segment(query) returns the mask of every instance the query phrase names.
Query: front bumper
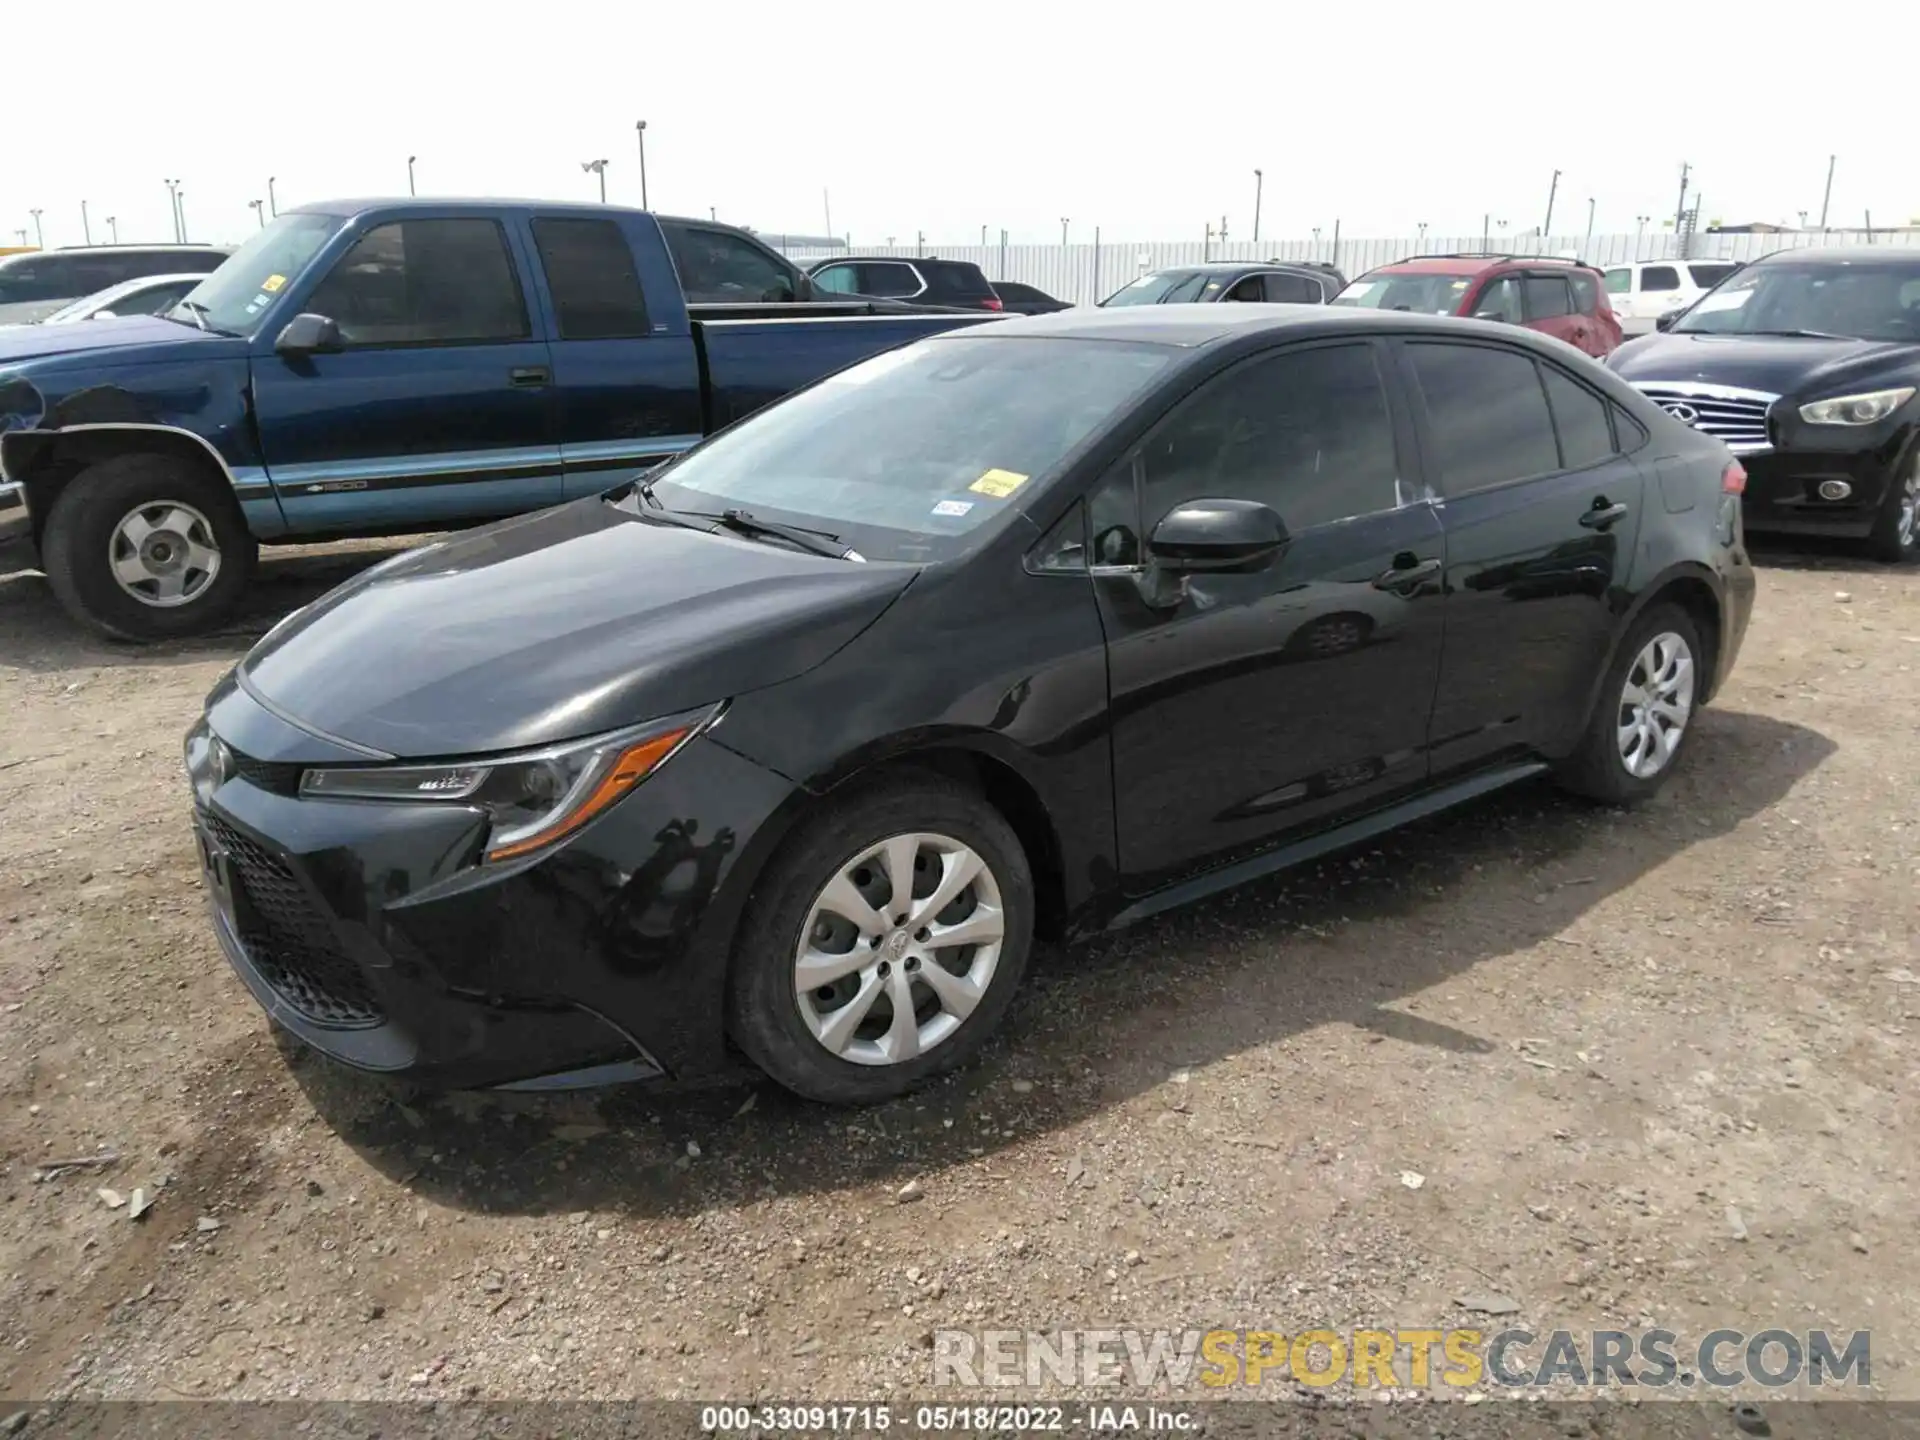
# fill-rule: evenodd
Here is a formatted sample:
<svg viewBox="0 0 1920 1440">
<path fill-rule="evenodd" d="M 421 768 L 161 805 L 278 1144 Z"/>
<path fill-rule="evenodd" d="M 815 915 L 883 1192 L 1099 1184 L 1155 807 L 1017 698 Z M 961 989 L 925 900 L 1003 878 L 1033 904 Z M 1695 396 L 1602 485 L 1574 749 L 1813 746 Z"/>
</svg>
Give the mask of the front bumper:
<svg viewBox="0 0 1920 1440">
<path fill-rule="evenodd" d="M 209 713 L 210 724 L 242 759 L 233 774 L 196 807 L 195 821 L 215 931 L 229 962 L 271 1019 L 316 1049 L 357 1068 L 440 1087 L 563 1088 L 622 1080 L 714 1073 L 730 1067 L 722 1030 L 725 964 L 745 888 L 750 841 L 793 792 L 792 784 L 701 735 L 628 796 L 555 850 L 516 866 L 478 867 L 487 824 L 479 811 L 459 805 L 314 800 L 296 795 L 300 767 L 338 757 L 231 688 Z"/>
<path fill-rule="evenodd" d="M 1749 531 L 1863 537 L 1870 532 L 1898 472 L 1897 458 L 1878 451 L 1847 453 L 1805 450 L 1772 450 L 1740 457 L 1748 476 L 1743 502 L 1744 524 Z M 1819 490 L 1831 481 L 1847 488 L 1840 498 L 1824 498 Z"/>
</svg>

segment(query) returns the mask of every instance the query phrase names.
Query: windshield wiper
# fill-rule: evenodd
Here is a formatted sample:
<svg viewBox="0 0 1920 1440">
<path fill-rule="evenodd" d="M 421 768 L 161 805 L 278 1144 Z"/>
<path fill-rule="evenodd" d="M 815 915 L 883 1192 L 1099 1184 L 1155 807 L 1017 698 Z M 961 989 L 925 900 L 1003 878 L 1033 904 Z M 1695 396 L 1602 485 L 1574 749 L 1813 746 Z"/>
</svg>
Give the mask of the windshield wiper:
<svg viewBox="0 0 1920 1440">
<path fill-rule="evenodd" d="M 810 552 L 831 558 L 845 558 L 849 552 L 837 535 L 827 532 L 760 520 L 743 509 L 730 508 L 716 515 L 706 515 L 701 517 L 718 521 L 721 526 L 742 535 L 755 538 L 778 538 Z"/>
<path fill-rule="evenodd" d="M 231 336 L 233 332 L 209 325 L 204 317 L 210 313 L 209 307 L 202 303 L 183 298 L 176 305 L 176 309 L 185 310 L 197 327 L 204 332 L 226 336 Z M 175 318 L 170 311 L 166 318 Z"/>
<path fill-rule="evenodd" d="M 1739 332 L 1752 336 L 1776 336 L 1798 338 L 1817 338 L 1833 340 L 1844 340 L 1858 338 L 1849 336 L 1807 329 L 1768 329 Z"/>
</svg>

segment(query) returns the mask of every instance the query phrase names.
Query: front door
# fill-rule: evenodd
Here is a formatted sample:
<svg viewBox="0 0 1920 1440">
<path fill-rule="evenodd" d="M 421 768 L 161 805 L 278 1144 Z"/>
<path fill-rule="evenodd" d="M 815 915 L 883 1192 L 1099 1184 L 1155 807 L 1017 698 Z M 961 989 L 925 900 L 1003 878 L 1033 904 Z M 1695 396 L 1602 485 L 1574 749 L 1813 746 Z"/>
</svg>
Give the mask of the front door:
<svg viewBox="0 0 1920 1440">
<path fill-rule="evenodd" d="M 552 432 L 550 359 L 547 344 L 536 336 L 507 234 L 495 219 L 469 218 L 403 220 L 373 227 L 348 251 L 297 308 L 335 320 L 345 345 L 343 352 L 291 358 L 267 351 L 253 357 L 255 399 L 266 467 L 293 533 L 430 525 L 517 513 L 561 500 L 560 454 Z"/>
<path fill-rule="evenodd" d="M 1411 432 L 1390 410 L 1379 345 L 1350 342 L 1283 349 L 1240 362 L 1185 399 L 1091 497 L 1095 583 L 1108 640 L 1114 774 L 1122 871 L 1135 893 L 1294 832 L 1317 829 L 1421 784 L 1427 776 L 1427 726 L 1438 673 L 1443 604 L 1438 582 L 1444 556 L 1435 510 L 1408 484 Z M 1292 538 L 1277 559 L 1256 573 L 1195 575 L 1163 587 L 1146 562 L 1144 539 L 1168 512 L 1186 500 L 1257 499 L 1277 511 Z"/>
<path fill-rule="evenodd" d="M 1645 483 L 1635 462 L 1619 452 L 1610 403 L 1565 369 L 1496 343 L 1407 341 L 1402 352 L 1422 403 L 1415 406 L 1428 459 L 1426 473 L 1441 493 L 1447 552 L 1445 646 L 1432 725 L 1434 775 L 1531 754 L 1562 753 L 1585 722 L 1587 702 L 1608 654 L 1621 584 L 1635 547 Z"/>
</svg>

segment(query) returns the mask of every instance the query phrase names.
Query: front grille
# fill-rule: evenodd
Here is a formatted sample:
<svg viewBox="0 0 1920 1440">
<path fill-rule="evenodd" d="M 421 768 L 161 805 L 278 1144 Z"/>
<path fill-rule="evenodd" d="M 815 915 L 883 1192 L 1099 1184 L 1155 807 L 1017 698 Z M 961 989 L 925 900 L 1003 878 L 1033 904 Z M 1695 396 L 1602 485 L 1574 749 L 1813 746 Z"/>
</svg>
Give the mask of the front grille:
<svg viewBox="0 0 1920 1440">
<path fill-rule="evenodd" d="M 230 750 L 234 765 L 234 773 L 258 788 L 280 795 L 297 796 L 302 768 L 298 765 L 259 760 Z"/>
<path fill-rule="evenodd" d="M 235 895 L 238 938 L 255 970 L 296 1011 L 319 1024 L 340 1028 L 366 1028 L 383 1023 L 385 1016 L 363 973 L 339 948 L 333 930 L 287 865 L 277 855 L 211 814 L 205 820 L 228 860 Z"/>
<path fill-rule="evenodd" d="M 1637 384 L 1637 388 L 1662 409 L 1707 434 L 1715 436 L 1737 451 L 1752 452 L 1768 448 L 1767 413 L 1777 395 L 1718 388 L 1708 391 L 1679 384 Z"/>
</svg>

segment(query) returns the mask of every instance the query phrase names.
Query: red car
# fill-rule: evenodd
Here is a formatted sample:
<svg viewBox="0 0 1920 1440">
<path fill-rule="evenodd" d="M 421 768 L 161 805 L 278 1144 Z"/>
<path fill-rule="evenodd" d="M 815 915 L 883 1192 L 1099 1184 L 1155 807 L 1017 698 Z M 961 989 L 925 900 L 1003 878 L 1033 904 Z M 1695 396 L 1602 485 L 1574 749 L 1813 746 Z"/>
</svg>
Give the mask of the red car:
<svg viewBox="0 0 1920 1440">
<path fill-rule="evenodd" d="M 1562 257 L 1464 253 L 1412 257 L 1368 271 L 1349 284 L 1331 304 L 1467 317 L 1517 324 L 1554 336 L 1599 359 L 1621 345 L 1624 335 L 1597 269 Z"/>
</svg>

